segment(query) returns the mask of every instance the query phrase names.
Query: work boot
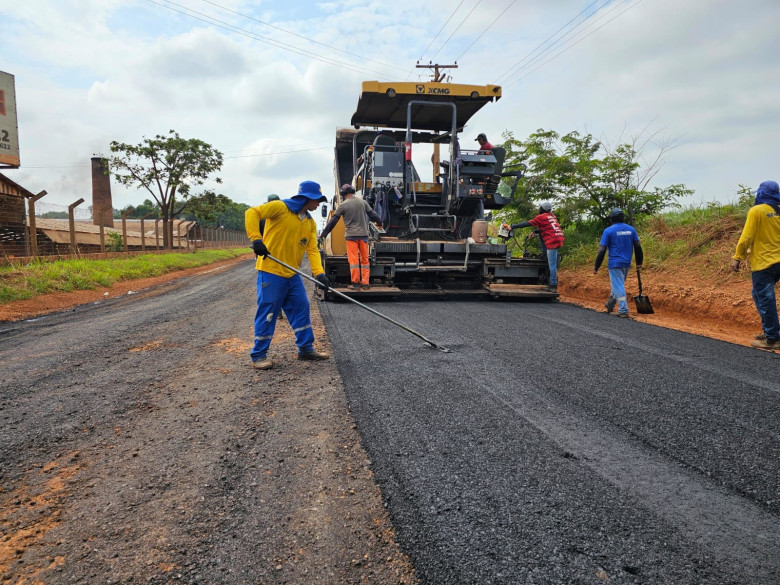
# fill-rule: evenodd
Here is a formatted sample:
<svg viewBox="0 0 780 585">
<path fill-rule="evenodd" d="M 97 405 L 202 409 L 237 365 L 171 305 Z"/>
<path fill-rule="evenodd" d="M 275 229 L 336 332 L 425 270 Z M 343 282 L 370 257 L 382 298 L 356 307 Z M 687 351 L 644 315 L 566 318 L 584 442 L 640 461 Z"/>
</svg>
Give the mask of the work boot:
<svg viewBox="0 0 780 585">
<path fill-rule="evenodd" d="M 766 334 L 762 332 L 754 337 L 755 340 L 766 340 Z"/>
<path fill-rule="evenodd" d="M 553 293 L 557 293 L 557 285 L 548 285 L 550 286 L 546 287 L 546 290 Z"/>
<path fill-rule="evenodd" d="M 628 319 L 630 318 L 628 313 L 618 313 L 614 316 L 616 316 L 620 318 Z"/>
<path fill-rule="evenodd" d="M 762 349 L 780 350 L 780 339 L 771 340 L 767 338 L 763 339 L 764 340 L 757 339 L 751 342 L 751 346 Z"/>
<path fill-rule="evenodd" d="M 605 303 L 604 305 L 607 311 L 607 313 L 612 313 L 617 303 L 617 299 L 613 296 L 615 295 L 610 295 L 608 299 Z"/>
<path fill-rule="evenodd" d="M 253 368 L 260 370 L 266 370 L 272 368 L 274 364 L 273 360 L 267 357 L 261 358 L 253 362 Z"/>
<path fill-rule="evenodd" d="M 361 290 L 366 291 L 370 290 L 370 284 L 365 284 L 361 285 Z"/>
<path fill-rule="evenodd" d="M 347 288 L 351 289 L 352 290 L 360 290 L 361 286 L 359 283 L 350 283 Z"/>
<path fill-rule="evenodd" d="M 298 359 L 300 360 L 317 361 L 326 360 L 330 358 L 329 354 L 314 350 L 306 353 L 298 353 Z"/>
</svg>

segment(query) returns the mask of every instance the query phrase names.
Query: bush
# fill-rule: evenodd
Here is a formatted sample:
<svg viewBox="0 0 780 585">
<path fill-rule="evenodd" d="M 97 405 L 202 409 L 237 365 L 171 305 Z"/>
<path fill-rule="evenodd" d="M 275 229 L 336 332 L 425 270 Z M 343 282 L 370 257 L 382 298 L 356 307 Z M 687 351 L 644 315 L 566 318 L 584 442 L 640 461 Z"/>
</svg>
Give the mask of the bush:
<svg viewBox="0 0 780 585">
<path fill-rule="evenodd" d="M 107 251 L 112 252 L 120 252 L 124 250 L 124 244 L 123 239 L 121 234 L 117 232 L 108 232 L 107 236 L 108 241 L 106 245 Z"/>
</svg>

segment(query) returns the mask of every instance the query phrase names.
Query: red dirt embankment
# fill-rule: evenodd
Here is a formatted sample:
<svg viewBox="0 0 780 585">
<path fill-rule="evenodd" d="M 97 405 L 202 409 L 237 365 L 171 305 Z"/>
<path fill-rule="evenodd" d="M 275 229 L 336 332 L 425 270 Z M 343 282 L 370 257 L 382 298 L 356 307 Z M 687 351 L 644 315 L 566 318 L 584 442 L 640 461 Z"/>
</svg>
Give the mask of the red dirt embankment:
<svg viewBox="0 0 780 585">
<path fill-rule="evenodd" d="M 751 285 L 744 273 L 732 274 L 725 265 L 722 270 L 708 280 L 692 270 L 678 269 L 674 272 L 651 270 L 642 271 L 643 294 L 649 297 L 655 313 L 650 315 L 637 315 L 631 298 L 639 293 L 635 273 L 630 274 L 627 284 L 631 317 L 639 321 L 748 346 L 755 335 L 761 332 L 760 320 L 751 297 Z M 596 276 L 587 268 L 574 271 L 561 271 L 559 278 L 559 288 L 561 300 L 599 311 L 605 312 L 604 304 L 610 292 L 608 272 L 603 267 Z"/>
</svg>

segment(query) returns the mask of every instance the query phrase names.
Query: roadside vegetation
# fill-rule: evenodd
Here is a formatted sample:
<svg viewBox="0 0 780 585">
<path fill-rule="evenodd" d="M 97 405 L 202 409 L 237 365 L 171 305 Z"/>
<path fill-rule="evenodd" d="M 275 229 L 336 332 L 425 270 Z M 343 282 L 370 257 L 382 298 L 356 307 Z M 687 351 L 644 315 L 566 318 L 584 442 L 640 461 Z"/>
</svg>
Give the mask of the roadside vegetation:
<svg viewBox="0 0 780 585">
<path fill-rule="evenodd" d="M 645 255 L 645 270 L 674 271 L 681 267 L 698 272 L 702 278 L 722 273 L 727 269 L 743 227 L 747 213 L 753 199 L 732 204 L 711 204 L 703 206 L 690 206 L 639 218 L 634 221 Z M 570 224 L 564 228 L 566 238 L 561 254 L 561 268 L 572 270 L 592 269 L 599 245 L 600 237 L 607 224 L 595 219 L 590 221 Z M 525 248 L 532 255 L 540 252 L 538 238 L 525 240 L 531 228 L 518 231 L 508 242 L 514 256 L 521 256 Z"/>
<path fill-rule="evenodd" d="M 719 274 L 726 269 L 741 232 L 748 209 L 753 205 L 754 196 L 749 187 L 740 184 L 737 201 L 729 204 L 713 203 L 695 206 L 684 206 L 680 203 L 693 194 L 683 183 L 660 187 L 651 185 L 675 144 L 646 131 L 627 139 L 620 137 L 616 143 L 573 132 L 563 135 L 551 130 L 540 129 L 520 141 L 510 132 L 504 132 L 506 152 L 505 170 L 521 170 L 522 178 L 517 184 L 512 203 L 492 216 L 496 226 L 502 222 L 515 223 L 536 216 L 540 202 L 549 201 L 567 237 L 561 255 L 562 267 L 575 270 L 593 266 L 602 232 L 610 224 L 607 218 L 612 208 L 621 207 L 624 211 L 628 222 L 637 229 L 645 254 L 646 269 L 673 271 L 681 267 L 699 272 L 703 277 Z M 526 239 L 531 229 L 524 229 L 507 242 L 514 256 L 521 256 L 525 251 L 539 253 L 538 239 Z M 499 188 L 505 196 L 509 195 L 515 178 L 505 178 Z"/>
<path fill-rule="evenodd" d="M 726 270 L 742 230 L 750 204 L 739 203 L 722 205 L 692 206 L 643 218 L 635 224 L 645 253 L 645 269 L 673 271 L 680 267 L 698 271 L 702 277 L 713 276 Z M 600 237 L 604 227 L 595 221 L 586 228 L 571 226 L 565 230 L 566 240 L 562 254 L 562 266 L 571 269 L 592 267 L 598 250 Z"/>
<path fill-rule="evenodd" d="M 117 282 L 158 276 L 171 272 L 192 268 L 238 257 L 248 253 L 248 248 L 238 249 L 217 249 L 199 250 L 193 253 L 147 254 L 135 256 L 95 260 L 83 259 L 75 259 L 33 262 L 24 266 L 5 266 L 0 268 L 0 303 L 28 299 L 38 295 L 57 292 L 69 292 L 77 290 L 91 290 L 102 287 L 109 287 Z"/>
</svg>

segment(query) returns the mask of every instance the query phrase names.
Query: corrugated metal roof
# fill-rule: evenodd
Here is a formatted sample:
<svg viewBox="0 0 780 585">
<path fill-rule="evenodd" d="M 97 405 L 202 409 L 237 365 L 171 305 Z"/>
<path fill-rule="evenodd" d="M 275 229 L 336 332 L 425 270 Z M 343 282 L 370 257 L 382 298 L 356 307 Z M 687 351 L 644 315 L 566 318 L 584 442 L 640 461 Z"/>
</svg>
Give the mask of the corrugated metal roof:
<svg viewBox="0 0 780 585">
<path fill-rule="evenodd" d="M 2 194 L 28 198 L 34 197 L 34 194 L 1 173 L 0 174 L 0 193 Z"/>
<path fill-rule="evenodd" d="M 69 244 L 70 240 L 69 220 L 63 219 L 53 219 L 35 218 L 36 228 L 42 230 L 47 237 L 56 243 Z M 77 221 L 74 226 L 76 243 L 87 245 L 100 245 L 100 227 L 91 223 Z M 140 221 L 137 226 L 128 225 L 127 234 L 127 245 L 132 246 L 142 246 L 142 240 L 140 231 Z M 191 221 L 174 220 L 173 232 L 174 230 L 173 247 L 178 247 L 179 243 L 177 235 L 181 226 L 183 236 L 196 223 Z M 145 246 L 152 246 L 156 245 L 156 234 L 152 220 L 150 230 L 145 230 Z M 121 229 L 105 227 L 104 234 L 114 233 L 123 234 Z M 162 222 L 158 222 L 158 226 L 162 231 Z M 182 241 L 182 247 L 186 246 L 186 242 Z M 161 230 L 160 243 L 163 240 Z"/>
</svg>

